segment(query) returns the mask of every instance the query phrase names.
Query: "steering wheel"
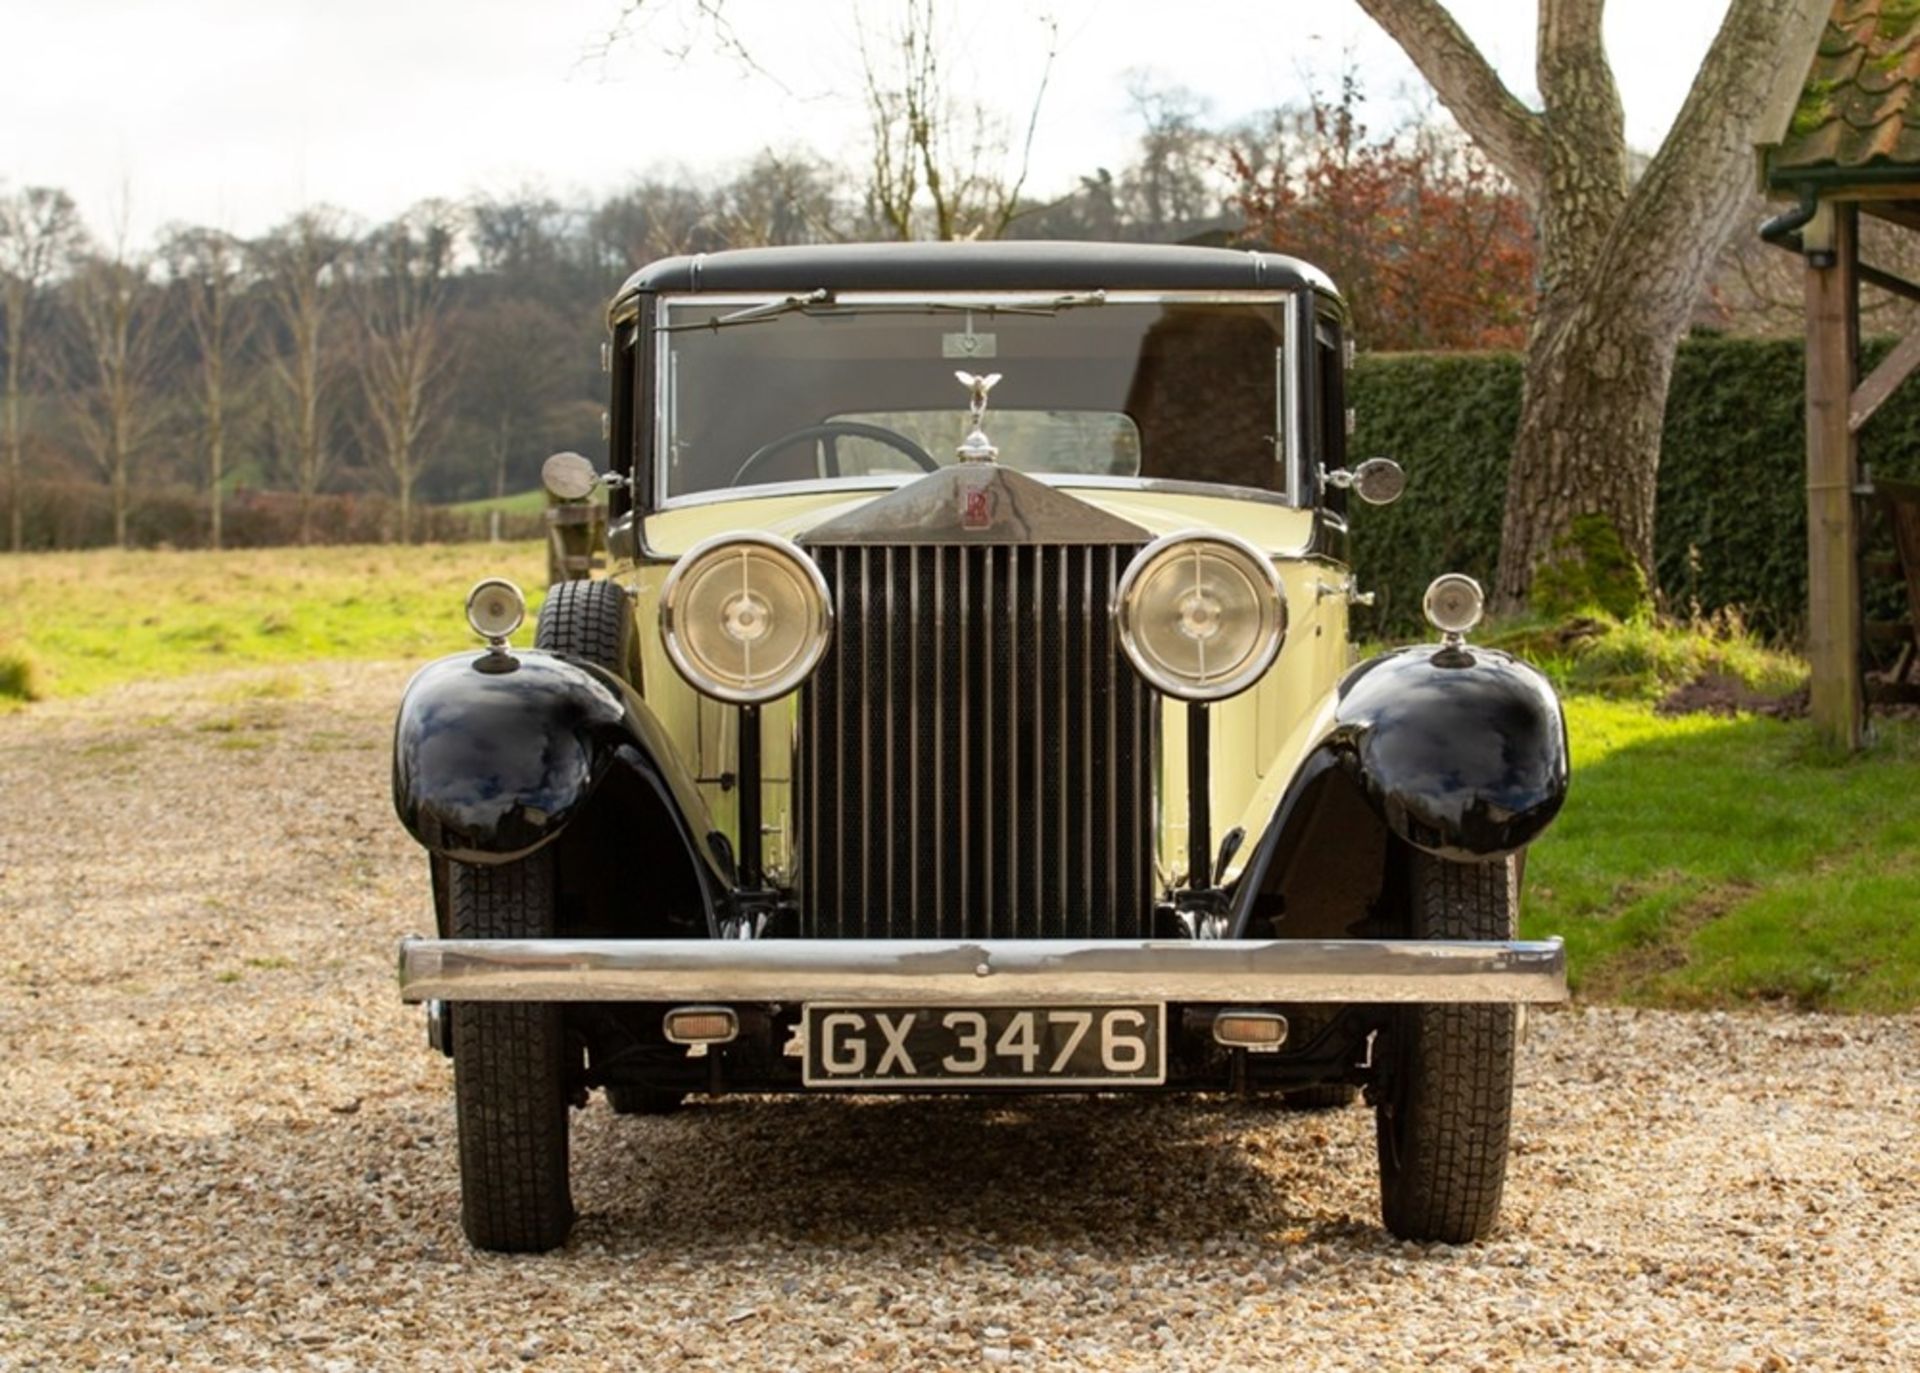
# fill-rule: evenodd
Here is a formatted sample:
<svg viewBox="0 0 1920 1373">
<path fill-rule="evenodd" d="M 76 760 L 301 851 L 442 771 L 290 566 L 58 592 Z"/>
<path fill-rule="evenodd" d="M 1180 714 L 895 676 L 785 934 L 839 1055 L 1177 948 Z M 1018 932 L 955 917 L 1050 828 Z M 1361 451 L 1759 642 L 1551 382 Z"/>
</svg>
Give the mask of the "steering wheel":
<svg viewBox="0 0 1920 1373">
<path fill-rule="evenodd" d="M 740 466 L 731 482 L 733 486 L 745 485 L 752 469 L 773 455 L 797 443 L 815 440 L 826 440 L 823 456 L 823 476 L 837 478 L 840 474 L 835 440 L 842 437 L 869 439 L 895 449 L 927 473 L 936 472 L 939 465 L 922 447 L 902 434 L 878 425 L 847 421 L 829 421 L 796 429 L 778 437 L 755 450 Z"/>
</svg>

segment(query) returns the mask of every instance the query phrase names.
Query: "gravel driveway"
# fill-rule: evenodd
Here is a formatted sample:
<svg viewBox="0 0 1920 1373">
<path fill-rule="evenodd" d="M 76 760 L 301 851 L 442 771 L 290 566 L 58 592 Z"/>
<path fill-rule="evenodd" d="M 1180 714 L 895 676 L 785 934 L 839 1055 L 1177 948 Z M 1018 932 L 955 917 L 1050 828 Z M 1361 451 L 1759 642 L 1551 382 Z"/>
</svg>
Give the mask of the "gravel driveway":
<svg viewBox="0 0 1920 1373">
<path fill-rule="evenodd" d="M 1377 1230 L 1370 1113 L 1298 1118 L 1224 1101 L 720 1100 L 663 1120 L 613 1117 L 599 1101 L 575 1122 L 576 1238 L 558 1255 L 517 1259 L 476 1256 L 459 1235 L 449 1065 L 426 1051 L 420 1013 L 396 1001 L 392 941 L 426 925 L 424 867 L 388 807 L 386 733 L 404 668 L 341 666 L 152 685 L 0 719 L 0 1369 L 101 1366 L 814 1368 L 1027 1366 L 1179 1369 L 1409 1366 L 1910 1367 L 1920 1365 L 1920 1020 L 1577 1011 L 1535 1017 L 1524 1057 L 1504 1229 L 1473 1249 L 1396 1244 Z"/>
</svg>

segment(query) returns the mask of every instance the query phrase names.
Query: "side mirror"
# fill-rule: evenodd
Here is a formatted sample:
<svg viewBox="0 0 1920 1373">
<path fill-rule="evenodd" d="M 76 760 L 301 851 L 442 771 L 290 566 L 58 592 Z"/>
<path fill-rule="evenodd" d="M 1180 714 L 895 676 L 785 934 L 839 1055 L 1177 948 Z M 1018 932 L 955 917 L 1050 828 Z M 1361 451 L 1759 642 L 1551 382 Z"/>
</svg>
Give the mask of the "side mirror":
<svg viewBox="0 0 1920 1373">
<path fill-rule="evenodd" d="M 1364 461 L 1351 471 L 1343 469 L 1333 471 L 1321 470 L 1323 484 L 1338 489 L 1351 489 L 1365 502 L 1375 505 L 1390 505 L 1403 494 L 1406 483 L 1405 473 L 1398 463 L 1388 458 L 1376 457 Z"/>
<path fill-rule="evenodd" d="M 541 473 L 543 487 L 555 498 L 562 501 L 578 501 L 586 499 L 600 483 L 600 478 L 591 461 L 582 455 L 574 452 L 562 452 L 551 455 L 543 464 Z"/>
</svg>

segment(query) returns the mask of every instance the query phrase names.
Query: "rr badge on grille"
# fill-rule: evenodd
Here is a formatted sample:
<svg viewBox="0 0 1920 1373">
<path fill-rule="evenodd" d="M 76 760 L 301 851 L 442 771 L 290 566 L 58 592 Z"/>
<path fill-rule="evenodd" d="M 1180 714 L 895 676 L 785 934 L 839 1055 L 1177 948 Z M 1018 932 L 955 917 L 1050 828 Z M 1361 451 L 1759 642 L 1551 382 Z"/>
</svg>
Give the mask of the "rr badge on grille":
<svg viewBox="0 0 1920 1373">
<path fill-rule="evenodd" d="M 965 485 L 960 488 L 961 506 L 960 512 L 962 527 L 969 530 L 982 530 L 990 528 L 992 523 L 993 492 L 990 485 L 982 483 L 977 485 Z"/>
</svg>

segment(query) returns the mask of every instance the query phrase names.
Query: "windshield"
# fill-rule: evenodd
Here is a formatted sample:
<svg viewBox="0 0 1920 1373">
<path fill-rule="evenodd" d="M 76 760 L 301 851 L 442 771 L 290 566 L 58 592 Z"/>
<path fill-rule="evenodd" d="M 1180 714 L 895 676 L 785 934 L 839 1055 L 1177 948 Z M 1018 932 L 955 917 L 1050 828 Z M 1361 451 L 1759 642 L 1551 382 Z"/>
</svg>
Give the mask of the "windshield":
<svg viewBox="0 0 1920 1373">
<path fill-rule="evenodd" d="M 998 373 L 984 427 L 1004 466 L 1072 478 L 1169 478 L 1285 491 L 1284 297 L 1070 296 L 996 297 L 994 303 L 962 297 L 838 297 L 819 292 L 788 297 L 691 297 L 664 301 L 658 331 L 657 497 L 664 499 L 778 483 L 826 480 L 902 481 L 957 461 L 955 450 L 969 430 L 968 391 L 955 372 Z"/>
</svg>

